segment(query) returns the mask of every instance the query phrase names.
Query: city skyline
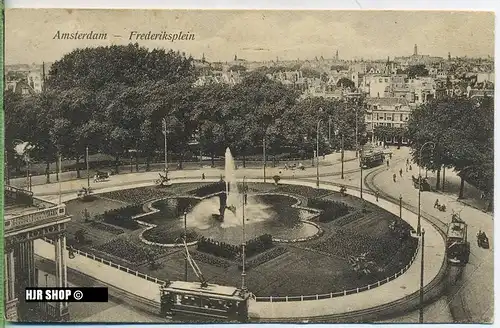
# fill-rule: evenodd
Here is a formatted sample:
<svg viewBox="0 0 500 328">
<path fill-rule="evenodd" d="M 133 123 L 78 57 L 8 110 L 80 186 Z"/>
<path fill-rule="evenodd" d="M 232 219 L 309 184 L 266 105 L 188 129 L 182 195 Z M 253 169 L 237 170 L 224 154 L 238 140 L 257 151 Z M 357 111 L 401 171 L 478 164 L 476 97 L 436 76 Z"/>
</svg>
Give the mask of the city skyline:
<svg viewBox="0 0 500 328">
<path fill-rule="evenodd" d="M 494 14 L 487 12 L 469 12 L 351 11 L 241 11 L 131 10 L 11 9 L 6 9 L 5 48 L 5 65 L 54 62 L 76 48 L 127 44 L 136 42 L 145 47 L 178 50 L 199 59 L 204 54 L 208 62 L 231 61 L 235 56 L 249 61 L 294 60 L 312 60 L 322 56 L 326 59 L 334 58 L 337 50 L 340 59 L 349 60 L 357 59 L 372 60 L 412 55 L 414 45 L 418 44 L 419 54 L 446 58 L 449 52 L 452 57 L 494 57 Z M 132 32 L 145 34 L 150 33 L 191 33 L 195 39 L 173 42 L 167 41 L 131 39 Z M 79 40 L 53 39 L 57 33 L 108 33 L 105 40 Z"/>
</svg>

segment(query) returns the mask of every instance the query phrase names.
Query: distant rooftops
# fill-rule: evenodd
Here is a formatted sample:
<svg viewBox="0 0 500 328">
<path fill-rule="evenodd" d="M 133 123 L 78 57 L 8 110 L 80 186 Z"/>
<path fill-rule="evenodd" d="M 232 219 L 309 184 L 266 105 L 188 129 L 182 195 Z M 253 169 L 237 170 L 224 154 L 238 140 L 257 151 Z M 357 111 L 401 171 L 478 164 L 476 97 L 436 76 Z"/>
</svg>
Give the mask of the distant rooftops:
<svg viewBox="0 0 500 328">
<path fill-rule="evenodd" d="M 391 106 L 401 105 L 404 106 L 409 106 L 409 102 L 405 98 L 399 97 L 381 97 L 379 98 L 366 98 L 366 103 L 370 105 Z"/>
</svg>

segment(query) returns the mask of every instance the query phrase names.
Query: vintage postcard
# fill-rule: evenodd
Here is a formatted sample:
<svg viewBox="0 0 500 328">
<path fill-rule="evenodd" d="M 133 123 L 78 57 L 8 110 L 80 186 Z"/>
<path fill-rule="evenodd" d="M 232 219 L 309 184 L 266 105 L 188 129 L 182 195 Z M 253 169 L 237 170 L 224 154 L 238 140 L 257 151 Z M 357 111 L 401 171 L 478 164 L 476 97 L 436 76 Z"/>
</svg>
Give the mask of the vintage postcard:
<svg viewBox="0 0 500 328">
<path fill-rule="evenodd" d="M 9 322 L 204 323 L 492 323 L 494 299 L 493 212 L 494 140 L 494 12 L 409 11 L 162 10 L 5 9 L 4 138 L 4 240 L 5 314 Z"/>
</svg>

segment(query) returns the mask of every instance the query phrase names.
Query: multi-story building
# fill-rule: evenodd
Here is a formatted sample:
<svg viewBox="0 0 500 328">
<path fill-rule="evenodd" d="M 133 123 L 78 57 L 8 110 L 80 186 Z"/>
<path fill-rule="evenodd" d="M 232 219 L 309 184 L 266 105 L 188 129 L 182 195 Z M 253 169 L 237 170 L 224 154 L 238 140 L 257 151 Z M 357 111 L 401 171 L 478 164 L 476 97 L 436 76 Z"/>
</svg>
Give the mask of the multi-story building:
<svg viewBox="0 0 500 328">
<path fill-rule="evenodd" d="M 382 141 L 393 142 L 396 140 L 378 140 L 374 133 L 375 128 L 378 126 L 401 127 L 405 127 L 410 116 L 411 110 L 409 102 L 405 98 L 385 97 L 379 98 L 367 98 L 365 102 L 366 104 L 366 113 L 365 118 L 366 130 L 369 137 L 371 137 L 372 142 Z"/>
</svg>

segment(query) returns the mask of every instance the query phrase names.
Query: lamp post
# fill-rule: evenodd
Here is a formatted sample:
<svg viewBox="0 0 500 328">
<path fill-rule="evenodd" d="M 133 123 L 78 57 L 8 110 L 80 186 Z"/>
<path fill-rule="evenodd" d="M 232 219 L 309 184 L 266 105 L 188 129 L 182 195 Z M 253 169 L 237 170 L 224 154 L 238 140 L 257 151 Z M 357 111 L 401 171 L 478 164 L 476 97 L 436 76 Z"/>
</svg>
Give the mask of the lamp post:
<svg viewBox="0 0 500 328">
<path fill-rule="evenodd" d="M 420 290 L 419 294 L 420 298 L 419 315 L 419 323 L 423 323 L 423 319 L 424 299 L 424 254 L 425 234 L 425 230 L 422 229 L 421 236 L 421 259 L 420 286 Z"/>
<path fill-rule="evenodd" d="M 246 176 L 244 176 L 243 179 L 243 192 L 242 213 L 242 275 L 241 273 L 242 281 L 242 290 L 245 291 L 246 289 L 245 282 L 245 278 L 246 274 L 245 269 L 246 256 L 245 253 L 246 249 L 245 232 L 245 207 L 247 199 L 247 195 L 245 182 Z"/>
<path fill-rule="evenodd" d="M 264 133 L 263 142 L 263 175 L 264 183 L 266 183 L 266 136 Z"/>
<path fill-rule="evenodd" d="M 357 159 L 358 157 L 358 117 L 357 106 L 355 109 L 355 145 L 356 149 L 355 150 L 355 155 Z"/>
<path fill-rule="evenodd" d="M 331 143 L 331 116 L 329 116 L 328 123 L 328 138 L 330 145 Z"/>
<path fill-rule="evenodd" d="M 89 163 L 89 150 L 87 145 L 86 147 L 86 152 L 85 156 L 86 160 L 87 179 L 87 185 L 89 189 L 90 187 L 90 180 Z"/>
<path fill-rule="evenodd" d="M 363 199 L 363 164 L 361 158 L 360 159 L 360 198 Z"/>
<path fill-rule="evenodd" d="M 435 147 L 435 143 L 431 141 L 427 141 L 429 142 L 424 143 L 420 149 L 419 154 L 419 180 L 418 201 L 418 216 L 417 231 L 417 235 L 420 235 L 421 231 L 421 213 L 420 209 L 421 205 L 421 186 L 422 178 L 421 174 L 422 156 L 422 152 L 425 147 L 425 146 L 430 145 L 432 151 Z"/>
<path fill-rule="evenodd" d="M 165 179 L 169 178 L 168 177 L 168 157 L 167 139 L 167 123 L 166 118 L 164 118 L 162 119 L 162 123 L 164 138 L 164 161 L 165 169 L 164 167 L 165 173 Z"/>
<path fill-rule="evenodd" d="M 50 274 L 46 273 L 45 276 L 45 287 L 48 287 L 48 275 Z"/>
<path fill-rule="evenodd" d="M 320 119 L 317 124 L 317 130 L 316 155 L 316 166 L 317 170 L 316 175 L 317 179 L 316 180 L 316 185 L 318 189 L 319 187 L 319 146 L 320 128 L 320 124 L 322 121 L 322 119 Z"/>
<path fill-rule="evenodd" d="M 341 137 L 341 179 L 344 179 L 344 135 L 342 132 Z"/>
<path fill-rule="evenodd" d="M 184 211 L 184 241 L 187 245 L 187 211 Z M 184 280 L 187 281 L 188 281 L 188 260 L 187 255 L 186 253 L 185 260 L 185 271 Z"/>
<path fill-rule="evenodd" d="M 400 193 L 399 202 L 399 217 L 401 221 L 402 219 L 402 196 Z"/>
</svg>

